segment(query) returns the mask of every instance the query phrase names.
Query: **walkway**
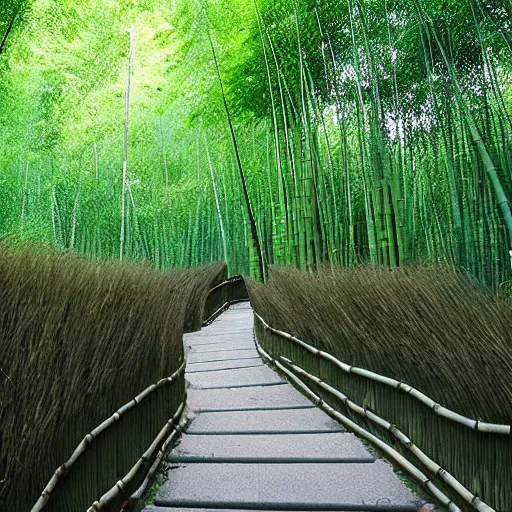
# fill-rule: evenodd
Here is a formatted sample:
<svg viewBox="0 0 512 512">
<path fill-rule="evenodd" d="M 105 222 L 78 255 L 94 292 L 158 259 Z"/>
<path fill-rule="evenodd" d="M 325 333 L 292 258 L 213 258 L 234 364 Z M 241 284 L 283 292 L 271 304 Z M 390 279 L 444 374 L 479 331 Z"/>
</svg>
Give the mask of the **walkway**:
<svg viewBox="0 0 512 512">
<path fill-rule="evenodd" d="M 255 510 L 417 511 L 423 504 L 401 481 L 387 462 L 377 458 L 366 449 L 360 440 L 312 404 L 259 359 L 253 339 L 253 319 L 251 306 L 244 304 L 231 308 L 211 325 L 197 333 L 186 335 L 188 393 L 191 422 L 179 445 L 172 453 L 172 462 L 167 481 L 159 490 L 154 505 L 146 508 L 144 512 Z"/>
</svg>

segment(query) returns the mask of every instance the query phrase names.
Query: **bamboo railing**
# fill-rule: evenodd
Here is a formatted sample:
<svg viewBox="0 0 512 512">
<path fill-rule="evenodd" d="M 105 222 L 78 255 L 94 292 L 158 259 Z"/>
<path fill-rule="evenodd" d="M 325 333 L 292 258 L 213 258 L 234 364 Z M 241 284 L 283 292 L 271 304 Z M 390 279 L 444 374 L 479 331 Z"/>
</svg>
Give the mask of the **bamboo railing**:
<svg viewBox="0 0 512 512">
<path fill-rule="evenodd" d="M 230 305 L 248 300 L 248 293 L 243 276 L 234 276 L 223 282 L 211 289 L 206 300 L 203 326 L 209 325 L 221 314 L 228 309 Z"/>
<path fill-rule="evenodd" d="M 512 445 L 511 426 L 489 423 L 465 417 L 440 405 L 419 391 L 406 384 L 370 371 L 349 365 L 289 334 L 271 327 L 255 312 L 255 332 L 260 353 L 271 358 L 280 370 L 297 380 L 313 394 L 322 408 L 360 435 L 361 424 L 367 425 L 372 432 L 367 435 L 379 438 L 378 448 L 383 439 L 394 444 L 411 461 L 431 476 L 425 480 L 412 472 L 413 477 L 452 510 L 452 499 L 442 500 L 431 487 L 435 484 L 467 510 L 483 512 L 512 510 Z M 369 441 L 375 441 L 364 434 Z M 352 423 L 359 428 L 354 430 Z"/>
<path fill-rule="evenodd" d="M 54 512 L 90 512 L 118 510 L 124 503 L 137 501 L 146 489 L 167 447 L 180 433 L 179 425 L 185 406 L 186 398 L 184 374 L 186 362 L 182 360 L 178 369 L 174 374 L 151 385 L 85 436 L 75 449 L 69 459 L 56 470 L 30 512 L 39 512 L 45 509 Z M 247 291 L 242 276 L 236 276 L 221 283 L 209 291 L 202 316 L 210 323 L 231 304 L 247 300 Z"/>
<path fill-rule="evenodd" d="M 174 440 L 180 432 L 179 425 L 186 403 L 184 400 L 174 415 L 161 430 L 150 446 L 142 456 L 131 469 L 131 470 L 97 501 L 90 507 L 87 512 L 94 512 L 104 510 L 118 510 L 120 506 L 125 500 L 131 496 L 139 481 L 147 482 L 147 475 L 161 452 L 161 449 L 164 444 L 168 444 Z"/>
<path fill-rule="evenodd" d="M 183 410 L 186 395 L 184 379 L 185 361 L 182 361 L 178 370 L 171 376 L 163 379 L 147 388 L 84 437 L 68 460 L 57 469 L 30 512 L 40 512 L 51 503 L 51 510 L 55 512 L 77 510 L 82 510 L 80 503 L 95 503 L 89 510 L 104 510 L 108 504 L 122 496 L 133 486 L 135 492 L 137 480 L 143 480 L 164 441 L 175 429 Z M 115 474 L 127 475 L 97 501 L 96 496 L 100 486 L 97 482 L 102 482 L 105 490 L 118 479 L 110 477 Z"/>
</svg>

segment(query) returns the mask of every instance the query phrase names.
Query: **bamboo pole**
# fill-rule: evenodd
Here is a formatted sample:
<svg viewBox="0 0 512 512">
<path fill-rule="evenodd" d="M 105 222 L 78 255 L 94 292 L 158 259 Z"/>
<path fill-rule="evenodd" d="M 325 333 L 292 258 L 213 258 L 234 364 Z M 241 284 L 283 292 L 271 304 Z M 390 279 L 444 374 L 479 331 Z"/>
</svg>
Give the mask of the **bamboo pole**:
<svg viewBox="0 0 512 512">
<path fill-rule="evenodd" d="M 128 154 L 128 142 L 129 120 L 130 93 L 131 91 L 131 78 L 133 66 L 133 49 L 135 37 L 135 31 L 133 27 L 129 28 L 130 36 L 130 41 L 128 63 L 128 70 L 126 83 L 125 104 L 124 136 L 123 145 L 123 158 L 122 181 L 121 206 L 121 218 L 120 241 L 120 249 L 119 258 L 122 262 L 124 256 L 126 223 L 126 186 L 127 176 Z"/>
<path fill-rule="evenodd" d="M 12 14 L 10 19 L 9 24 L 4 34 L 0 43 L 0 56 L 5 50 L 6 44 L 9 37 L 13 30 L 15 22 L 23 7 L 27 0 L 20 0 L 17 6 Z"/>
<path fill-rule="evenodd" d="M 118 501 L 126 497 L 129 492 L 128 490 L 137 476 L 149 466 L 150 468 L 158 454 L 158 452 L 166 439 L 173 438 L 180 432 L 178 425 L 187 402 L 183 401 L 173 416 L 160 431 L 157 436 L 146 451 L 125 476 L 117 482 L 115 486 L 105 493 L 99 500 L 95 502 L 88 508 L 87 512 L 93 512 L 107 509 Z"/>
<path fill-rule="evenodd" d="M 503 217 L 509 236 L 509 242 L 512 246 L 512 214 L 509 201 L 501 182 L 496 166 L 483 140 L 473 116 L 469 110 L 463 99 L 463 90 L 459 82 L 456 71 L 452 61 L 448 56 L 447 52 L 438 35 L 433 22 L 423 10 L 420 0 L 416 0 L 417 11 L 420 22 L 428 27 L 427 33 L 427 37 L 430 37 L 430 33 L 433 35 L 451 78 L 455 86 L 457 100 L 463 113 L 463 117 L 468 127 L 473 142 L 480 156 L 486 172 L 488 175 L 494 190 L 497 203 L 502 212 Z M 428 25 L 424 22 L 426 17 Z"/>
<path fill-rule="evenodd" d="M 30 512 L 39 512 L 45 507 L 51 498 L 51 494 L 57 485 L 59 481 L 67 475 L 73 465 L 86 450 L 96 437 L 119 420 L 123 414 L 137 405 L 151 393 L 157 389 L 164 385 L 170 384 L 183 374 L 186 364 L 184 360 L 178 370 L 169 377 L 162 379 L 155 384 L 153 384 L 144 390 L 131 401 L 124 405 L 109 418 L 104 421 L 88 434 L 84 438 L 75 449 L 70 458 L 62 465 L 57 469 Z"/>
<path fill-rule="evenodd" d="M 285 375 L 289 377 L 294 384 L 301 389 L 304 393 L 312 402 L 346 427 L 374 445 L 390 459 L 401 467 L 410 475 L 419 482 L 438 500 L 452 512 L 462 512 L 460 508 L 432 483 L 428 477 L 397 451 L 374 435 L 369 432 L 324 402 L 322 398 L 314 393 L 308 386 L 291 371 L 278 361 L 274 359 L 267 353 L 263 350 L 255 338 L 256 346 L 258 351 L 263 358 L 277 366 Z M 323 381 L 300 369 L 303 376 L 312 380 L 318 384 Z M 491 508 L 482 509 L 482 512 L 494 512 Z M 337 394 L 347 400 L 346 396 L 333 389 Z"/>
<path fill-rule="evenodd" d="M 244 280 L 243 276 L 241 275 L 236 275 L 238 276 L 233 276 L 228 279 L 225 281 L 217 285 L 210 290 L 209 290 L 208 294 L 210 294 L 216 290 L 226 286 L 235 282 L 239 282 Z"/>
<path fill-rule="evenodd" d="M 375 414 L 371 411 L 352 402 L 348 397 L 317 377 L 310 374 L 286 358 L 280 357 L 285 364 L 304 377 L 310 380 L 338 398 L 351 410 L 377 424 L 394 435 L 398 441 L 411 451 L 430 472 L 438 476 L 467 502 L 480 512 L 496 512 L 483 502 L 475 495 L 465 487 L 452 475 L 442 468 L 429 457 L 419 448 L 401 431 L 393 424 Z M 447 507 L 450 503 L 442 503 Z"/>
<path fill-rule="evenodd" d="M 28 183 L 28 181 L 29 161 L 27 161 L 25 169 L 25 177 L 23 189 L 22 194 L 22 202 L 20 218 L 20 231 L 23 232 L 24 230 L 25 210 L 26 206 L 26 202 Z"/>
<path fill-rule="evenodd" d="M 230 305 L 230 303 L 229 302 L 225 302 L 222 306 L 217 309 L 210 317 L 203 321 L 203 322 L 202 326 L 205 327 L 209 325 L 224 312 L 228 310 Z"/>
<path fill-rule="evenodd" d="M 228 268 L 229 273 L 230 265 L 228 255 L 227 245 L 223 219 L 218 196 L 213 166 L 211 159 L 207 138 L 205 134 L 205 147 L 207 159 L 215 201 L 222 243 L 224 260 Z"/>
<path fill-rule="evenodd" d="M 407 384 L 391 378 L 380 375 L 371 371 L 356 367 L 340 361 L 333 356 L 327 353 L 309 345 L 303 341 L 285 332 L 275 329 L 268 325 L 260 315 L 253 313 L 262 324 L 265 330 L 268 330 L 279 336 L 299 345 L 314 355 L 318 355 L 323 358 L 330 361 L 346 373 L 352 373 L 394 388 L 404 392 L 412 396 L 424 405 L 432 410 L 438 415 L 465 426 L 476 431 L 494 434 L 509 435 L 512 433 L 512 425 L 495 424 L 472 419 L 459 414 L 447 408 L 442 406 L 427 396 L 411 386 Z"/>
<path fill-rule="evenodd" d="M 266 268 L 261 246 L 260 240 L 250 200 L 241 159 L 237 141 L 229 107 L 227 101 L 219 65 L 211 31 L 209 26 L 207 26 L 207 33 L 211 48 L 212 54 L 222 96 L 223 103 L 227 118 L 240 178 L 244 195 L 250 226 L 252 240 L 258 261 L 259 272 L 261 281 L 266 281 Z M 204 15 L 207 18 L 206 10 L 203 4 Z"/>
</svg>

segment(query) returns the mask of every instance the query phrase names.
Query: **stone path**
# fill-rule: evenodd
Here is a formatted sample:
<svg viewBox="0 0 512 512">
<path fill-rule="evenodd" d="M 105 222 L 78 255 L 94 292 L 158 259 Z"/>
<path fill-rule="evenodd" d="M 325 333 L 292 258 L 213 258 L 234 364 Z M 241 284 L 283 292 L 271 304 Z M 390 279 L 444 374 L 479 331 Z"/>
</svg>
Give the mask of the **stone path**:
<svg viewBox="0 0 512 512">
<path fill-rule="evenodd" d="M 194 512 L 248 510 L 325 511 L 418 511 L 424 503 L 405 486 L 387 462 L 376 458 L 365 448 L 360 440 L 316 407 L 264 363 L 258 356 L 253 339 L 253 319 L 251 306 L 244 304 L 231 308 L 211 325 L 197 333 L 186 335 L 184 340 L 187 354 L 188 405 L 191 411 L 191 422 L 178 447 L 174 449 L 167 482 L 160 488 L 153 505 L 146 508 L 144 512 Z"/>
</svg>

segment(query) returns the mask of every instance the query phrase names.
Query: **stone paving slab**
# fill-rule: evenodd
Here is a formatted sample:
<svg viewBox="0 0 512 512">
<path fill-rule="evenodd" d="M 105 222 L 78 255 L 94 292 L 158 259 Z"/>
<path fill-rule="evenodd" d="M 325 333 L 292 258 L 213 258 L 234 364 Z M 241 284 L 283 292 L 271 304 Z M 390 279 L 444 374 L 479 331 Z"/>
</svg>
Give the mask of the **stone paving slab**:
<svg viewBox="0 0 512 512">
<path fill-rule="evenodd" d="M 186 431 L 190 434 L 197 434 L 229 432 L 237 433 L 294 432 L 323 432 L 327 431 L 334 432 L 341 432 L 345 430 L 342 426 L 316 407 L 312 409 L 306 409 L 246 411 L 201 413 L 195 417 Z"/>
<path fill-rule="evenodd" d="M 228 332 L 234 330 L 240 330 L 252 328 L 254 320 L 252 310 L 247 311 L 231 312 L 225 313 L 213 323 L 199 331 L 203 334 L 205 334 L 210 331 L 213 332 L 218 332 L 227 327 L 230 328 Z"/>
<path fill-rule="evenodd" d="M 207 388 L 223 386 L 224 387 L 245 385 L 246 386 L 285 382 L 279 375 L 266 366 L 256 368 L 243 368 L 196 374 L 187 374 L 186 379 L 192 388 Z"/>
<path fill-rule="evenodd" d="M 197 341 L 197 343 L 203 343 L 211 341 L 212 343 L 221 341 L 225 339 L 246 338 L 253 339 L 253 322 L 246 318 L 241 325 L 236 325 L 238 324 L 233 325 L 233 322 L 228 322 L 224 324 L 220 324 L 217 326 L 211 326 L 204 328 L 200 331 L 185 334 L 183 339 Z"/>
<path fill-rule="evenodd" d="M 253 345 L 253 348 L 240 350 L 241 349 L 233 350 L 224 350 L 216 352 L 204 353 L 191 353 L 187 354 L 187 363 L 204 362 L 204 361 L 219 360 L 235 359 L 245 357 L 258 357 L 258 353 Z"/>
<path fill-rule="evenodd" d="M 311 405 L 311 402 L 303 395 L 291 386 L 283 386 L 261 387 L 235 388 L 211 390 L 191 389 L 187 390 L 188 396 L 187 402 L 190 409 L 195 410 L 206 408 L 236 408 L 259 407 L 279 407 L 303 405 Z"/>
<path fill-rule="evenodd" d="M 255 345 L 251 341 L 246 343 L 222 343 L 196 347 L 194 346 L 186 346 L 185 350 L 188 357 L 193 357 L 197 355 L 205 355 L 209 354 L 213 355 L 222 354 L 223 352 L 252 350 L 254 357 L 257 357 L 257 351 Z"/>
<path fill-rule="evenodd" d="M 201 363 L 188 363 L 186 369 L 187 373 L 200 371 L 223 370 L 236 368 L 250 366 L 263 366 L 264 364 L 260 357 L 254 357 L 252 358 L 238 359 L 222 361 L 217 361 Z"/>
<path fill-rule="evenodd" d="M 240 508 L 197 508 L 165 507 L 156 507 L 152 505 L 145 508 L 143 512 L 240 512 Z M 248 509 L 244 508 L 243 510 L 246 512 L 261 512 L 261 509 L 258 511 L 254 509 Z M 265 509 L 265 512 L 283 512 L 281 511 L 273 510 Z M 338 510 L 337 512 L 362 512 L 353 510 L 349 511 L 344 511 Z M 287 510 L 287 512 L 300 512 L 296 510 L 294 510 Z M 319 512 L 328 512 L 326 511 L 316 511 Z"/>
<path fill-rule="evenodd" d="M 231 338 L 227 338 L 224 336 L 219 336 L 216 338 L 209 336 L 208 338 L 200 339 L 196 338 L 183 341 L 187 344 L 193 348 L 193 349 L 199 351 L 203 349 L 200 347 L 212 347 L 221 348 L 226 345 L 249 345 L 254 346 L 253 339 L 248 337 L 242 341 L 239 336 L 239 340 L 234 340 Z"/>
<path fill-rule="evenodd" d="M 200 331 L 197 331 L 197 334 L 202 337 L 206 337 L 211 334 L 215 336 L 222 333 L 224 335 L 228 334 L 252 331 L 254 323 L 254 321 L 252 313 L 246 313 L 242 314 L 238 313 L 236 314 L 227 315 L 225 319 L 220 320 L 209 326 L 204 328 Z"/>
<path fill-rule="evenodd" d="M 401 481 L 388 463 L 379 460 L 372 464 L 259 464 L 181 464 L 171 466 L 168 481 L 160 488 L 155 501 L 156 506 L 169 506 L 210 507 L 214 503 L 220 507 L 241 508 L 240 504 L 246 505 L 257 504 L 256 508 L 284 505 L 293 509 L 295 504 L 302 510 L 309 504 L 316 504 L 308 510 L 336 507 L 340 510 L 399 510 L 399 506 L 411 510 L 418 510 L 422 504 Z"/>
<path fill-rule="evenodd" d="M 252 309 L 249 305 L 243 308 L 237 308 L 231 307 L 213 322 L 210 326 L 215 326 L 220 324 L 225 323 L 230 320 L 239 321 L 244 318 L 251 317 L 252 319 Z"/>
<path fill-rule="evenodd" d="M 216 338 L 244 334 L 250 332 L 252 336 L 253 324 L 253 317 L 249 314 L 245 314 L 243 318 L 237 319 L 238 314 L 227 320 L 223 321 L 219 320 L 219 321 L 209 326 L 203 328 L 199 331 L 184 334 L 184 338 L 197 337 L 203 341 L 212 338 L 214 341 Z"/>
<path fill-rule="evenodd" d="M 144 508 L 143 512 L 240 512 L 240 509 L 215 508 L 215 509 L 196 508 L 166 507 L 161 507 L 149 506 Z M 254 509 L 242 509 L 246 512 L 261 512 L 261 509 L 258 511 Z M 273 510 L 265 509 L 265 512 L 283 512 L 281 511 Z M 334 511 L 337 512 L 361 512 L 359 511 Z M 300 511 L 287 510 L 287 512 L 298 512 Z M 317 511 L 320 512 L 328 512 L 326 511 Z"/>
<path fill-rule="evenodd" d="M 216 355 L 212 355 L 204 360 L 193 362 L 187 361 L 187 365 L 192 365 L 206 363 L 204 364 L 213 363 L 222 363 L 232 361 L 242 361 L 250 359 L 261 359 L 252 352 L 248 350 L 244 351 L 245 355 L 240 357 L 231 357 L 225 358 L 221 356 Z"/>
<path fill-rule="evenodd" d="M 256 351 L 255 344 L 251 341 L 247 341 L 241 342 L 229 342 L 214 344 L 210 344 L 196 347 L 192 345 L 192 346 L 187 347 L 190 355 L 195 354 L 200 354 L 217 352 L 224 351 L 231 351 L 243 349 L 252 349 Z"/>
<path fill-rule="evenodd" d="M 231 326 L 228 330 L 228 325 L 220 325 L 216 328 L 211 326 L 204 328 L 200 331 L 184 334 L 183 339 L 185 340 L 200 343 L 208 343 L 211 339 L 211 343 L 215 343 L 224 340 L 222 339 L 233 338 L 239 336 L 243 336 L 250 335 L 251 340 L 252 338 L 253 331 L 252 327 L 248 327 L 244 321 L 244 325 L 235 329 Z"/>
<path fill-rule="evenodd" d="M 374 462 L 375 458 L 365 449 L 360 440 L 350 433 L 329 433 L 331 434 L 257 435 L 228 435 L 194 436 L 184 435 L 178 446 L 173 449 L 172 455 L 173 459 L 185 457 L 204 458 L 269 458 L 286 459 L 290 462 L 294 459 L 330 459 L 342 462 L 349 461 Z"/>
</svg>

